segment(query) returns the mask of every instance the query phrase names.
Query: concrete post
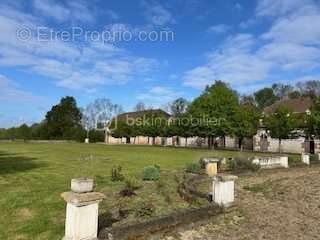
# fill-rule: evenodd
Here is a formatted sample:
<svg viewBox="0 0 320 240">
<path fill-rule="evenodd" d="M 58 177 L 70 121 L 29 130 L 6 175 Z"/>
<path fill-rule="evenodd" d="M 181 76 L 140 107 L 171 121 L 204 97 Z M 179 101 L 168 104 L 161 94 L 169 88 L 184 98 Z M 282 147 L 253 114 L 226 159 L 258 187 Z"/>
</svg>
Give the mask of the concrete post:
<svg viewBox="0 0 320 240">
<path fill-rule="evenodd" d="M 106 198 L 104 194 L 97 192 L 80 193 L 70 192 L 66 192 L 61 194 L 62 198 L 67 202 L 66 215 L 65 231 L 65 235 L 64 240 L 96 240 L 98 232 L 98 206 L 99 202 Z"/>
<path fill-rule="evenodd" d="M 237 178 L 237 176 L 227 175 L 221 175 L 217 177 L 217 180 L 213 181 L 213 201 L 217 204 L 224 207 L 228 207 L 232 205 L 234 201 L 234 182 Z"/>
<path fill-rule="evenodd" d="M 308 165 L 310 165 L 310 158 L 309 154 L 302 153 L 301 156 L 301 158 L 302 162 Z"/>
</svg>

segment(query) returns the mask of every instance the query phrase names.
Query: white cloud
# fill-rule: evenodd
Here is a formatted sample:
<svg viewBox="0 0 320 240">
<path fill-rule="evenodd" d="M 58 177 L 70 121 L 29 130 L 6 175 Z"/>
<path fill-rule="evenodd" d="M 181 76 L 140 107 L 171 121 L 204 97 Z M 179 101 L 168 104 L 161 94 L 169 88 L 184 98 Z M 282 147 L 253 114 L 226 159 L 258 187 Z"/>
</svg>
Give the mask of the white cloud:
<svg viewBox="0 0 320 240">
<path fill-rule="evenodd" d="M 85 22 L 94 22 L 95 18 L 92 12 L 86 2 L 79 0 L 74 0 L 66 1 L 66 5 L 56 2 L 52 0 L 34 0 L 33 4 L 35 9 L 39 12 L 45 17 L 55 18 L 54 19 L 60 22 L 71 20 L 75 20 Z M 112 17 L 115 17 L 115 13 L 111 12 L 113 16 L 111 16 L 109 11 L 109 15 Z"/>
<path fill-rule="evenodd" d="M 248 34 L 236 34 L 226 39 L 224 43 L 214 50 L 207 53 L 207 60 L 205 64 L 196 67 L 186 72 L 184 76 L 184 84 L 196 88 L 203 88 L 206 84 L 211 84 L 217 79 L 226 81 L 230 83 L 239 90 L 248 89 L 254 89 L 258 86 L 263 86 L 265 82 L 280 81 L 279 76 L 289 74 L 301 79 L 305 76 L 312 76 L 311 74 L 320 69 L 320 29 L 319 24 L 310 24 L 320 22 L 320 7 L 314 0 L 259 0 L 256 12 L 256 18 L 249 19 L 247 23 L 253 22 L 257 24 L 256 19 L 267 16 L 272 18 L 270 29 L 259 36 L 255 36 Z M 243 24 L 241 27 L 246 28 L 248 24 Z"/>
<path fill-rule="evenodd" d="M 316 2 L 313 0 L 259 0 L 258 3 L 256 10 L 256 15 L 261 17 L 268 16 L 275 17 L 282 16 L 290 14 L 298 14 L 302 12 L 308 12 L 313 11 L 315 6 L 316 6 Z"/>
<path fill-rule="evenodd" d="M 36 100 L 35 99 L 37 98 L 32 95 L 32 94 L 19 89 L 17 85 L 11 80 L 9 79 L 5 76 L 0 74 L 0 100 L 20 101 Z"/>
<path fill-rule="evenodd" d="M 243 6 L 239 3 L 238 2 L 234 5 L 234 9 L 238 11 L 242 11 L 243 10 Z"/>
<path fill-rule="evenodd" d="M 163 6 L 158 3 L 149 1 L 148 0 L 144 0 L 143 2 L 142 0 L 142 6 L 145 10 L 144 14 L 148 21 L 152 24 L 156 26 L 162 26 L 171 24 L 175 23 L 175 20 L 170 11 Z"/>
<path fill-rule="evenodd" d="M 249 19 L 240 23 L 239 25 L 240 29 L 246 29 L 251 27 L 257 24 L 257 20 L 253 18 L 254 19 Z"/>
<path fill-rule="evenodd" d="M 138 100 L 148 102 L 146 103 L 150 104 L 155 107 L 161 107 L 162 105 L 172 101 L 183 95 L 184 93 L 175 89 L 169 87 L 159 86 L 154 86 L 146 92 L 144 93 L 139 94 L 137 97 Z"/>
<path fill-rule="evenodd" d="M 231 27 L 227 25 L 223 24 L 219 24 L 219 25 L 210 26 L 207 31 L 210 33 L 221 34 L 225 33 L 231 29 Z"/>
<path fill-rule="evenodd" d="M 122 84 L 131 80 L 136 76 L 140 76 L 145 79 L 149 73 L 157 68 L 157 60 L 135 56 L 125 50 L 108 43 L 96 42 L 87 42 L 80 44 L 73 42 L 67 42 L 56 39 L 48 41 L 38 41 L 34 36 L 28 41 L 19 41 L 16 36 L 16 30 L 26 26 L 32 30 L 39 26 L 43 26 L 44 22 L 27 14 L 21 13 L 17 10 L 7 6 L 2 6 L 0 9 L 0 30 L 2 34 L 0 36 L 0 66 L 23 67 L 23 70 L 28 70 L 39 75 L 48 77 L 54 81 L 57 85 L 67 88 L 74 89 L 83 89 L 94 88 L 99 85 L 114 84 Z"/>
<path fill-rule="evenodd" d="M 67 9 L 63 6 L 59 4 L 49 0 L 34 0 L 34 6 L 36 10 L 40 11 L 43 15 L 47 17 L 51 17 L 59 21 L 65 21 L 69 19 L 70 14 L 70 10 Z"/>
<path fill-rule="evenodd" d="M 286 18 L 282 18 L 277 21 L 272 27 L 269 32 L 263 35 L 263 38 L 272 40 L 277 41 L 286 42 L 290 42 L 302 44 L 315 44 L 320 45 L 320 24 L 311 24 L 320 22 L 320 12 L 316 15 L 308 15 L 296 17 L 294 19 Z"/>
</svg>

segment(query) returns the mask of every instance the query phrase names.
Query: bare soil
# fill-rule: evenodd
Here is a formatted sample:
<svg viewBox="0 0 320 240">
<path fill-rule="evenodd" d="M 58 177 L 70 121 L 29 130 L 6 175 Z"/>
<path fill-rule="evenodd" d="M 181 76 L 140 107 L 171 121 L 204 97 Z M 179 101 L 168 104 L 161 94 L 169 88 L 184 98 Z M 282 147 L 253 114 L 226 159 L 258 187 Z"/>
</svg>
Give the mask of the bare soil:
<svg viewBox="0 0 320 240">
<path fill-rule="evenodd" d="M 182 240 L 224 240 L 237 239 L 241 240 L 254 239 L 260 240 L 267 239 L 292 240 L 299 239 L 303 240 L 312 239 L 320 239 L 320 165 L 315 165 L 311 167 L 304 167 L 281 170 L 267 170 L 254 174 L 241 175 L 236 183 L 236 199 L 235 206 L 231 211 L 205 222 L 193 224 L 176 229 L 161 236 L 155 236 L 151 239 Z"/>
</svg>

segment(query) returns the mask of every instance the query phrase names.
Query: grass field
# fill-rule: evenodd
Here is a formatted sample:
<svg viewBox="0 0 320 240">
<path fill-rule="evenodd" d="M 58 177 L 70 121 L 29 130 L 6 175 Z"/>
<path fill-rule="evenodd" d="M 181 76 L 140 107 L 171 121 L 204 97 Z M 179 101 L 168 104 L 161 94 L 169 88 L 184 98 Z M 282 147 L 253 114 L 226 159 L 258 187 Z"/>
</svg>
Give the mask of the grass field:
<svg viewBox="0 0 320 240">
<path fill-rule="evenodd" d="M 204 156 L 252 156 L 254 153 L 245 153 L 222 151 L 213 151 L 197 149 L 185 149 L 144 146 L 110 146 L 94 144 L 46 144 L 12 143 L 0 143 L 0 187 L 1 191 L 0 200 L 0 239 L 47 239 L 57 240 L 62 238 L 64 231 L 65 203 L 59 195 L 63 192 L 69 190 L 70 180 L 75 177 L 88 176 L 93 177 L 97 185 L 95 189 L 99 190 L 119 184 L 110 181 L 110 168 L 117 164 L 122 165 L 124 175 L 139 176 L 144 166 L 156 164 L 166 171 L 182 170 L 186 163 L 197 161 Z M 93 155 L 93 160 L 82 162 L 88 155 Z"/>
</svg>

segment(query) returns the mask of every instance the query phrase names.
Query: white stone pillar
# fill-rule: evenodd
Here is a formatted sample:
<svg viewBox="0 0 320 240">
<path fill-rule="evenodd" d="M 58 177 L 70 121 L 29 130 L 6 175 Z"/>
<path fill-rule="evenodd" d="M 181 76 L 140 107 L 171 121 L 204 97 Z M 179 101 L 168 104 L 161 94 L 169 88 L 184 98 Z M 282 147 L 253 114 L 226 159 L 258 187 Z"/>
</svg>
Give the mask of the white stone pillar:
<svg viewBox="0 0 320 240">
<path fill-rule="evenodd" d="M 302 162 L 308 165 L 310 165 L 310 158 L 309 154 L 302 153 L 301 156 L 301 158 Z"/>
<path fill-rule="evenodd" d="M 65 235 L 64 240 L 96 240 L 98 232 L 98 206 L 99 202 L 105 198 L 104 194 L 98 192 L 78 193 L 70 192 L 66 192 L 61 194 L 62 198 L 67 202 L 66 216 L 65 231 Z"/>
<path fill-rule="evenodd" d="M 278 157 L 280 158 L 280 165 L 284 167 L 285 168 L 289 168 L 288 160 L 288 156 L 282 156 Z"/>
<path fill-rule="evenodd" d="M 234 201 L 234 182 L 237 178 L 237 176 L 227 175 L 221 175 L 216 178 L 218 179 L 213 182 L 213 201 L 217 204 L 224 207 L 228 207 L 232 205 Z"/>
</svg>

